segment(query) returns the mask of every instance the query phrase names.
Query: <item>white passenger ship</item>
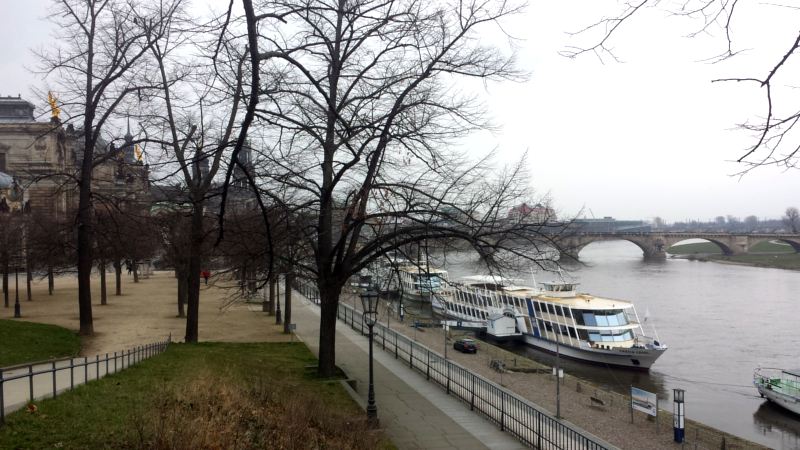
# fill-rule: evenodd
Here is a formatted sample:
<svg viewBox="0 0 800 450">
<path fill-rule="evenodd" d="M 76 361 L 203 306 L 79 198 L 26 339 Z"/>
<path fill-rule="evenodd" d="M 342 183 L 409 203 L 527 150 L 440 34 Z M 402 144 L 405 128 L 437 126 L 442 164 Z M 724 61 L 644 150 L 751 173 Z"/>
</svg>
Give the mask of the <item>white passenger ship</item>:
<svg viewBox="0 0 800 450">
<path fill-rule="evenodd" d="M 558 341 L 560 355 L 578 360 L 628 368 L 648 370 L 668 348 L 654 337 L 646 335 L 632 302 L 605 298 L 579 293 L 579 283 L 540 283 L 540 288 L 509 285 L 507 281 L 478 276 L 465 279 L 466 283 L 454 283 L 445 295 L 434 295 L 432 302 L 435 313 L 448 319 L 469 322 L 480 321 L 486 326 L 487 334 L 499 340 L 520 340 L 532 347 L 555 354 Z"/>
</svg>

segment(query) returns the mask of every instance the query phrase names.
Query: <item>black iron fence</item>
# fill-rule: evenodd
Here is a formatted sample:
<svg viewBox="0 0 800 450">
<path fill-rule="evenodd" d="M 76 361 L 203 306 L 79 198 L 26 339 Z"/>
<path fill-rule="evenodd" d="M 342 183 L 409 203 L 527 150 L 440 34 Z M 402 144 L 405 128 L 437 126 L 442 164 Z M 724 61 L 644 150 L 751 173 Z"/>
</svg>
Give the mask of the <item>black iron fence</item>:
<svg viewBox="0 0 800 450">
<path fill-rule="evenodd" d="M 152 356 L 159 354 L 167 350 L 171 342 L 171 334 L 166 341 L 149 344 L 125 351 L 108 354 L 103 359 L 98 354 L 94 359 L 90 357 L 61 359 L 3 368 L 0 368 L 0 424 L 5 424 L 5 413 L 7 397 L 6 390 L 13 389 L 19 398 L 27 389 L 27 397 L 20 397 L 22 402 L 17 401 L 8 406 L 15 406 L 27 400 L 35 401 L 37 391 L 40 398 L 52 397 L 56 398 L 59 392 L 76 388 L 76 369 L 78 377 L 77 385 L 87 384 L 90 379 L 98 379 L 108 374 L 115 373 Z M 65 371 L 69 371 L 69 383 L 67 384 Z M 27 378 L 28 382 L 21 381 Z M 52 387 L 49 383 L 52 378 Z"/>
<path fill-rule="evenodd" d="M 445 390 L 449 395 L 453 395 L 470 405 L 470 409 L 478 412 L 497 425 L 500 429 L 513 435 L 526 445 L 539 449 L 578 450 L 594 450 L 607 449 L 606 443 L 597 442 L 594 437 L 574 428 L 568 423 L 560 421 L 523 398 L 449 360 L 378 322 L 374 327 L 374 342 L 422 374 Z M 369 332 L 362 319 L 362 313 L 340 302 L 337 313 L 339 319 L 364 334 Z M 296 280 L 294 288 L 318 306 L 320 297 L 316 287 Z"/>
</svg>

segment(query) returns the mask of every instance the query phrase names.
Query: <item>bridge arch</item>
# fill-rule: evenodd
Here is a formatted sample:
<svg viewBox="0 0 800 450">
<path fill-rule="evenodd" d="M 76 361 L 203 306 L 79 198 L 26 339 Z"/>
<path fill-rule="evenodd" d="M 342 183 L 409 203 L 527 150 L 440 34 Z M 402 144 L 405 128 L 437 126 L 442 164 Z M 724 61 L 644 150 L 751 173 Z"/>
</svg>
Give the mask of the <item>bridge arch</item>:
<svg viewBox="0 0 800 450">
<path fill-rule="evenodd" d="M 727 245 L 719 240 L 711 238 L 705 237 L 683 237 L 681 238 L 675 238 L 669 239 L 669 245 L 663 250 L 665 251 L 677 245 L 682 242 L 689 240 L 697 240 L 697 239 L 713 243 L 718 246 L 725 255 L 732 255 L 737 253 Z"/>
<path fill-rule="evenodd" d="M 759 240 L 758 235 L 754 235 L 750 238 L 752 245 L 762 242 L 769 241 L 779 241 L 787 244 L 791 246 L 795 253 L 800 253 L 800 240 L 791 238 L 783 238 L 771 236 L 772 237 L 764 237 Z"/>
</svg>

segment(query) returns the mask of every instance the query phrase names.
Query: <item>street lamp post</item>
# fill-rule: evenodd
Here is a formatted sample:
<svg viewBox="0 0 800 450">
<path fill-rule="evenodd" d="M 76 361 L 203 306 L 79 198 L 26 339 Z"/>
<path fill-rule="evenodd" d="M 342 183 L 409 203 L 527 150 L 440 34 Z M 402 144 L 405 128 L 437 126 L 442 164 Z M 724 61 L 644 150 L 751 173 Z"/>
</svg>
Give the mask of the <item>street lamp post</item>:
<svg viewBox="0 0 800 450">
<path fill-rule="evenodd" d="M 20 258 L 19 253 L 13 256 L 15 268 L 15 309 L 14 318 L 21 318 L 20 306 L 19 299 L 19 291 L 18 276 L 19 262 Z"/>
<path fill-rule="evenodd" d="M 684 431 L 685 422 L 684 424 L 685 410 L 684 397 L 685 391 L 682 389 L 674 389 L 674 406 L 673 410 L 674 414 L 674 442 L 679 443 L 683 443 L 684 437 Z"/>
<path fill-rule="evenodd" d="M 371 285 L 367 290 L 360 295 L 363 309 L 363 317 L 364 323 L 369 327 L 369 385 L 367 413 L 367 417 L 368 425 L 373 429 L 378 427 L 377 407 L 375 405 L 374 385 L 373 374 L 373 328 L 377 320 L 377 306 L 379 295 Z"/>
</svg>

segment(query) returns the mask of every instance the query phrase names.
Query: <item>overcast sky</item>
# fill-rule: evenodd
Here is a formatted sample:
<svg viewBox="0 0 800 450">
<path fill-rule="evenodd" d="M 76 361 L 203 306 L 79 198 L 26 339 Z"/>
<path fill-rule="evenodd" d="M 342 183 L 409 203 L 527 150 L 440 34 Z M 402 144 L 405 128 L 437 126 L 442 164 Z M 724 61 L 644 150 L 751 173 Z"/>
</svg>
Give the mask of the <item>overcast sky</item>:
<svg viewBox="0 0 800 450">
<path fill-rule="evenodd" d="M 571 43 L 590 43 L 590 39 L 570 38 L 565 31 L 575 31 L 614 11 L 616 2 L 605 0 L 532 0 L 526 14 L 509 23 L 506 30 L 521 39 L 520 66 L 531 73 L 530 81 L 489 86 L 485 96 L 496 123 L 503 125 L 502 132 L 493 136 L 485 133 L 470 137 L 467 148 L 478 155 L 496 147 L 503 159 L 513 160 L 528 150 L 533 185 L 541 195 L 549 192 L 554 206 L 567 215 L 585 209 L 585 216 L 645 219 L 658 215 L 670 222 L 695 219 L 704 220 L 720 215 L 778 218 L 788 206 L 800 206 L 800 172 L 765 167 L 740 178 L 730 176 L 744 168 L 730 161 L 739 157 L 751 142 L 747 134 L 731 130 L 736 124 L 763 114 L 765 103 L 761 92 L 755 85 L 711 83 L 711 79 L 731 77 L 762 77 L 797 38 L 800 11 L 752 2 L 740 3 L 734 25 L 734 48 L 753 50 L 728 62 L 712 65 L 696 62 L 720 53 L 725 46 L 723 35 L 683 38 L 699 24 L 647 10 L 636 20 L 625 24 L 610 44 L 624 63 L 609 61 L 603 64 L 589 54 L 573 61 L 557 54 Z M 36 64 L 29 49 L 50 41 L 50 25 L 42 20 L 50 0 L 2 0 L 0 19 L 0 95 L 20 95 L 41 106 L 45 99 L 33 99 L 28 86 L 38 82 L 24 67 Z M 790 72 L 797 80 L 798 64 L 787 66 L 784 80 Z M 199 4 L 224 4 L 228 1 L 210 0 Z"/>
</svg>

